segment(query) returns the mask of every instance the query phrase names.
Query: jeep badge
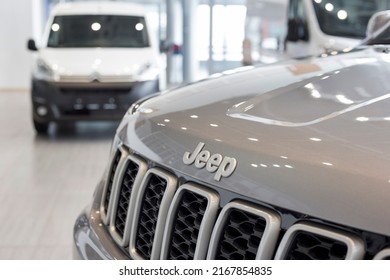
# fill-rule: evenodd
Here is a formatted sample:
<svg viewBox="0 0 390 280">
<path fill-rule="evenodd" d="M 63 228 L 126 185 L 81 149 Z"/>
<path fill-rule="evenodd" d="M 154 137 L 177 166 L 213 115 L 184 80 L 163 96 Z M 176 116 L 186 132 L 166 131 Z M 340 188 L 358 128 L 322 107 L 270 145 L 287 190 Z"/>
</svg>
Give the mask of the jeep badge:
<svg viewBox="0 0 390 280">
<path fill-rule="evenodd" d="M 215 154 L 211 155 L 210 151 L 202 150 L 206 144 L 199 142 L 197 146 L 193 152 L 185 152 L 183 158 L 183 164 L 190 165 L 194 163 L 197 168 L 201 169 L 205 167 L 207 171 L 211 173 L 215 173 L 214 179 L 217 181 L 220 181 L 222 177 L 229 177 L 234 171 L 237 165 L 237 160 L 232 157 L 223 156 L 220 154 Z"/>
</svg>

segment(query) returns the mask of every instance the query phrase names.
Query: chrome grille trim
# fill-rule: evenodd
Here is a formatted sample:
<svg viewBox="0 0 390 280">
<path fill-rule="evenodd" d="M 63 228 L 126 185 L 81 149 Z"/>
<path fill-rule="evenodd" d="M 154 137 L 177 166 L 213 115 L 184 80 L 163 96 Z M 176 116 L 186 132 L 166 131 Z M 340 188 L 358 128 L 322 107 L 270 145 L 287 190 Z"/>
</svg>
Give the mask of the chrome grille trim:
<svg viewBox="0 0 390 280">
<path fill-rule="evenodd" d="M 177 180 L 175 176 L 158 168 L 150 168 L 146 173 L 139 189 L 137 193 L 136 201 L 133 215 L 133 219 L 131 227 L 129 245 L 129 253 L 132 258 L 137 260 L 141 260 L 145 259 L 137 252 L 136 246 L 136 242 L 138 227 L 138 222 L 140 218 L 142 204 L 145 191 L 148 186 L 149 179 L 154 175 L 162 178 L 166 180 L 167 184 L 160 206 L 159 213 L 158 213 L 156 229 L 154 235 L 152 250 L 151 254 L 150 259 L 159 259 L 162 243 L 162 239 L 166 222 L 168 211 L 177 187 Z"/>
<path fill-rule="evenodd" d="M 59 78 L 59 82 L 62 83 L 75 83 L 86 84 L 90 83 L 96 79 L 98 79 L 99 82 L 104 83 L 132 83 L 136 82 L 136 81 L 132 75 L 115 75 L 117 76 L 112 75 L 108 76 L 109 75 L 102 75 L 95 73 L 96 74 L 86 75 L 61 75 Z"/>
<path fill-rule="evenodd" d="M 374 259 L 390 259 L 390 253 L 389 240 L 387 236 L 375 236 L 346 226 L 344 230 L 338 226 L 325 225 L 309 217 L 304 216 L 295 217 L 296 224 L 291 226 L 290 215 L 287 209 L 287 216 L 283 211 L 279 212 L 271 207 L 257 205 L 255 201 L 247 202 L 242 195 L 239 201 L 235 194 L 216 189 L 211 186 L 199 185 L 190 181 L 179 186 L 177 176 L 161 168 L 150 167 L 155 165 L 121 144 L 118 148 L 111 151 L 108 167 L 105 172 L 105 178 L 102 182 L 102 192 L 100 200 L 100 214 L 103 224 L 113 241 L 112 246 L 116 245 L 132 259 L 143 259 L 142 254 L 149 259 L 166 259 L 168 255 L 169 242 L 173 232 L 172 225 L 179 205 L 188 205 L 180 202 L 182 195 L 189 191 L 194 198 L 188 200 L 193 202 L 198 206 L 191 206 L 192 212 L 201 221 L 201 226 L 197 223 L 190 246 L 190 253 L 187 257 L 197 259 L 214 259 L 221 255 L 217 248 L 223 237 L 225 219 L 230 221 L 230 228 L 226 232 L 232 235 L 225 239 L 225 244 L 229 244 L 230 240 L 243 240 L 249 236 L 252 245 L 247 248 L 245 242 L 237 243 L 238 247 L 224 246 L 223 259 L 234 259 L 241 254 L 248 259 L 288 259 L 300 255 L 312 259 L 322 259 L 323 255 L 333 259 L 360 259 L 367 258 L 371 259 L 375 255 Z M 137 253 L 136 245 L 137 233 L 143 201 L 145 197 L 144 193 L 150 177 L 156 177 L 161 178 L 150 185 L 157 186 L 163 183 L 163 188 L 151 187 L 147 190 L 160 189 L 154 192 L 158 198 L 160 208 L 156 211 L 156 207 L 150 207 L 157 215 L 145 215 L 152 218 L 154 231 L 144 230 L 154 239 L 143 238 L 145 242 L 138 246 L 142 255 Z M 139 169 L 135 178 L 132 189 L 126 192 L 131 192 L 128 208 L 122 206 L 127 202 L 122 193 L 122 203 L 121 222 L 118 226 L 121 235 L 115 229 L 115 217 L 120 199 L 122 184 L 129 161 L 138 165 Z M 240 212 L 245 214 L 241 217 L 248 218 L 250 225 L 256 224 L 256 229 L 253 234 L 239 223 L 241 219 Z M 208 204 L 212 201 L 214 212 L 208 212 L 204 211 L 206 203 L 202 197 L 206 197 Z M 286 218 L 283 222 L 287 228 L 284 236 L 280 236 L 281 220 Z M 186 246 L 184 250 L 179 250 L 177 256 L 185 256 Z M 373 244 L 371 238 L 382 238 Z M 111 177 L 111 191 L 107 191 Z M 176 229 L 176 232 L 180 235 L 181 229 Z M 317 242 L 313 247 L 311 240 Z M 320 250 L 329 250 L 325 254 Z M 239 228 L 236 235 L 234 228 Z M 290 251 L 292 244 L 295 249 Z M 116 163 L 117 167 L 112 169 Z M 143 215 L 148 212 L 144 210 Z"/>
<path fill-rule="evenodd" d="M 390 248 L 387 248 L 380 251 L 380 252 L 375 255 L 374 260 L 390 260 Z"/>
<path fill-rule="evenodd" d="M 138 192 L 141 185 L 142 180 L 147 172 L 148 167 L 146 162 L 140 158 L 134 155 L 128 154 L 121 169 L 117 169 L 118 178 L 117 183 L 115 186 L 116 191 L 111 203 L 112 205 L 110 213 L 110 229 L 111 235 L 115 241 L 119 246 L 126 247 L 128 246 L 129 239 L 130 233 L 130 227 L 136 202 L 136 195 Z M 122 237 L 116 228 L 117 211 L 123 183 L 123 181 L 129 165 L 131 162 L 136 164 L 138 168 L 137 174 L 132 187 L 126 219 L 124 232 Z"/>
<path fill-rule="evenodd" d="M 345 259 L 348 260 L 354 260 L 362 259 L 365 253 L 365 246 L 363 241 L 359 238 L 351 234 L 328 227 L 320 225 L 305 223 L 299 223 L 290 227 L 285 234 L 282 239 L 278 249 L 274 258 L 278 260 L 283 260 L 289 252 L 290 247 L 296 236 L 299 232 L 310 233 L 338 241 L 346 245 L 347 251 Z"/>
<path fill-rule="evenodd" d="M 108 225 L 111 211 L 113 204 L 112 202 L 116 192 L 119 178 L 119 171 L 123 169 L 123 166 L 129 153 L 122 145 L 113 153 L 111 160 L 110 158 L 110 163 L 107 176 L 105 183 L 101 200 L 100 208 L 101 216 L 102 220 L 105 225 Z M 119 152 L 120 154 L 120 158 L 116 168 L 113 171 L 113 166 L 115 163 L 116 157 Z M 110 177 L 114 176 L 110 187 Z M 108 204 L 106 207 L 106 199 L 108 199 Z M 109 195 L 109 198 L 106 196 Z"/>
<path fill-rule="evenodd" d="M 195 184 L 189 183 L 180 186 L 173 199 L 170 209 L 169 209 L 167 222 L 165 228 L 162 247 L 161 259 L 168 259 L 169 251 L 174 223 L 176 219 L 176 214 L 181 202 L 183 195 L 187 192 L 194 193 L 207 199 L 207 206 L 203 216 L 198 236 L 194 257 L 195 260 L 201 260 L 206 258 L 210 238 L 215 221 L 218 213 L 219 205 L 219 195 L 215 192 Z"/>
<path fill-rule="evenodd" d="M 223 233 L 224 226 L 230 213 L 233 209 L 237 209 L 254 215 L 260 217 L 264 219 L 266 223 L 266 227 L 262 236 L 258 250 L 256 255 L 256 259 L 261 260 L 272 259 L 273 254 L 275 249 L 276 242 L 277 242 L 280 230 L 281 219 L 279 215 L 272 210 L 253 205 L 249 203 L 241 201 L 235 201 L 227 204 L 222 210 L 219 216 L 215 226 L 211 237 L 209 249 L 207 259 L 214 259 L 217 253 L 219 242 Z"/>
</svg>

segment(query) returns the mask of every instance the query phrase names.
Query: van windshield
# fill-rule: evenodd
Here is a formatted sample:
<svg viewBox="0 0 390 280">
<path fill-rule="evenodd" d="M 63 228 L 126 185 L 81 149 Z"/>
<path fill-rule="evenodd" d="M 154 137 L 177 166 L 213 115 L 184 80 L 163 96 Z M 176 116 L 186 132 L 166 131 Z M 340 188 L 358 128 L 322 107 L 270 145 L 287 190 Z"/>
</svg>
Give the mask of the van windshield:
<svg viewBox="0 0 390 280">
<path fill-rule="evenodd" d="M 362 39 L 366 37 L 366 27 L 371 16 L 378 11 L 390 9 L 390 0 L 352 0 L 313 0 L 314 9 L 321 29 L 325 34 L 336 36 Z"/>
<path fill-rule="evenodd" d="M 52 24 L 48 40 L 48 47 L 57 48 L 72 48 L 95 47 L 99 47 L 138 48 L 149 47 L 149 41 L 144 17 L 134 16 L 110 15 L 63 15 L 61 16 L 56 16 Z"/>
</svg>

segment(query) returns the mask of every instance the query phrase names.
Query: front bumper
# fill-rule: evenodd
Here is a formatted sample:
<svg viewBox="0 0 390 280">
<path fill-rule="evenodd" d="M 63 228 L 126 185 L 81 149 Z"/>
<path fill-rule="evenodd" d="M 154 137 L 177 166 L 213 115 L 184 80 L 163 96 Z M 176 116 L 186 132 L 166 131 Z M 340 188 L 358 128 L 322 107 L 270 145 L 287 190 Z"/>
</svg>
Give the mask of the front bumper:
<svg viewBox="0 0 390 280">
<path fill-rule="evenodd" d="M 97 82 L 83 83 L 59 83 L 33 79 L 32 84 L 32 96 L 33 116 L 35 121 L 45 123 L 52 121 L 100 120 L 120 120 L 131 105 L 138 100 L 159 90 L 158 79 L 154 80 L 142 82 L 124 83 L 101 83 Z M 45 114 L 39 114 L 39 107 L 42 111 L 42 106 L 48 112 Z"/>
<path fill-rule="evenodd" d="M 73 259 L 96 260 L 111 260 L 116 259 L 120 260 L 129 259 L 129 257 L 124 254 L 122 250 L 118 248 L 108 232 L 101 219 L 99 208 L 99 204 L 94 202 L 91 207 L 84 209 L 75 222 L 73 236 L 74 240 L 73 245 Z"/>
</svg>

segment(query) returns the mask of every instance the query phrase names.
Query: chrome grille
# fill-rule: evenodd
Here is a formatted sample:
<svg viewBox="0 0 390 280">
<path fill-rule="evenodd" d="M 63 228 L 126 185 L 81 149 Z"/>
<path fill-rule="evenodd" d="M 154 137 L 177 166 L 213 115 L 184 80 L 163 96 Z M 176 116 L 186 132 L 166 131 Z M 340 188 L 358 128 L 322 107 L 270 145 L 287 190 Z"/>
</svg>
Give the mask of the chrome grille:
<svg viewBox="0 0 390 280">
<path fill-rule="evenodd" d="M 381 250 L 374 258 L 374 259 L 379 260 L 390 260 L 390 248 L 388 248 Z"/>
<path fill-rule="evenodd" d="M 114 177 L 117 170 L 118 165 L 121 158 L 121 150 L 118 149 L 116 152 L 112 162 L 109 174 L 107 185 L 104 202 L 104 207 L 103 209 L 105 214 L 107 215 L 109 203 L 111 197 L 113 185 Z"/>
<path fill-rule="evenodd" d="M 183 260 L 200 259 L 205 259 L 207 254 L 208 245 L 212 231 L 212 226 L 215 222 L 219 208 L 219 197 L 217 193 L 211 190 L 207 189 L 195 184 L 183 184 L 178 190 L 174 198 L 168 214 L 167 224 L 165 228 L 163 245 L 161 259 L 179 259 Z"/>
<path fill-rule="evenodd" d="M 207 199 L 191 192 L 185 192 L 180 202 L 180 206 L 178 207 L 176 217 L 175 215 L 174 227 L 169 248 L 168 259 L 177 260 L 181 259 L 186 260 L 193 259 L 194 257 L 198 236 L 201 224 L 207 205 Z"/>
<path fill-rule="evenodd" d="M 208 259 L 233 260 L 271 259 L 273 255 L 280 230 L 281 224 L 280 216 L 272 210 L 264 208 L 241 201 L 234 201 L 226 205 L 219 216 L 215 226 L 209 249 Z"/>
<path fill-rule="evenodd" d="M 293 260 L 342 260 L 346 258 L 347 249 L 348 249 L 346 245 L 338 241 L 325 237 L 320 236 L 315 234 L 304 232 L 300 232 L 296 234 L 296 235 L 284 259 Z"/>
<path fill-rule="evenodd" d="M 136 249 L 138 253 L 145 259 L 150 259 L 151 257 L 153 242 L 157 224 L 157 220 L 161 203 L 167 185 L 167 181 L 160 177 L 156 175 L 152 175 L 147 183 L 144 195 L 142 199 L 142 204 L 140 214 L 139 222 L 136 239 Z"/>
<path fill-rule="evenodd" d="M 115 227 L 120 236 L 123 237 L 127 218 L 130 200 L 134 183 L 139 170 L 139 166 L 133 161 L 128 161 L 125 173 L 121 182 L 120 187 L 118 204 L 117 210 L 115 216 Z"/>
<path fill-rule="evenodd" d="M 261 206 L 244 200 L 226 190 L 217 190 L 213 187 L 208 187 L 189 182 L 178 185 L 178 178 L 167 171 L 156 167 L 150 168 L 153 164 L 135 155 L 125 147 L 121 146 L 113 155 L 101 200 L 102 218 L 115 242 L 133 259 L 211 259 L 234 260 L 273 259 L 308 259 L 315 260 L 330 259 L 334 260 L 371 258 L 390 259 L 390 238 L 383 236 L 368 252 L 369 240 L 364 236 L 369 233 L 359 234 L 359 230 L 348 229 L 344 230 L 337 226 L 326 225 L 311 221 L 291 220 L 292 215 L 270 209 L 271 207 Z M 220 197 L 223 192 L 225 202 L 220 202 Z M 106 222 L 104 217 L 110 215 L 110 221 Z M 282 220 L 287 217 L 282 230 Z M 302 220 L 307 217 L 302 213 Z"/>
<path fill-rule="evenodd" d="M 260 241 L 266 227 L 266 223 L 264 219 L 243 211 L 234 209 L 236 210 L 231 211 L 223 230 L 223 235 L 219 244 L 216 259 L 227 260 L 255 260 Z"/>
<path fill-rule="evenodd" d="M 87 84 L 91 83 L 95 80 L 98 79 L 100 83 L 104 84 L 107 83 L 119 84 L 124 83 L 134 83 L 134 79 L 135 78 L 130 75 L 116 75 L 114 76 L 100 75 L 96 73 L 95 74 L 89 75 L 88 76 L 84 75 L 61 75 L 60 78 L 60 82 L 64 84 Z"/>
<path fill-rule="evenodd" d="M 349 233 L 315 224 L 305 223 L 298 223 L 288 229 L 282 240 L 276 255 L 276 259 L 305 260 L 334 260 L 357 259 L 362 259 L 364 255 L 364 244 L 362 240 L 356 236 Z"/>
</svg>

